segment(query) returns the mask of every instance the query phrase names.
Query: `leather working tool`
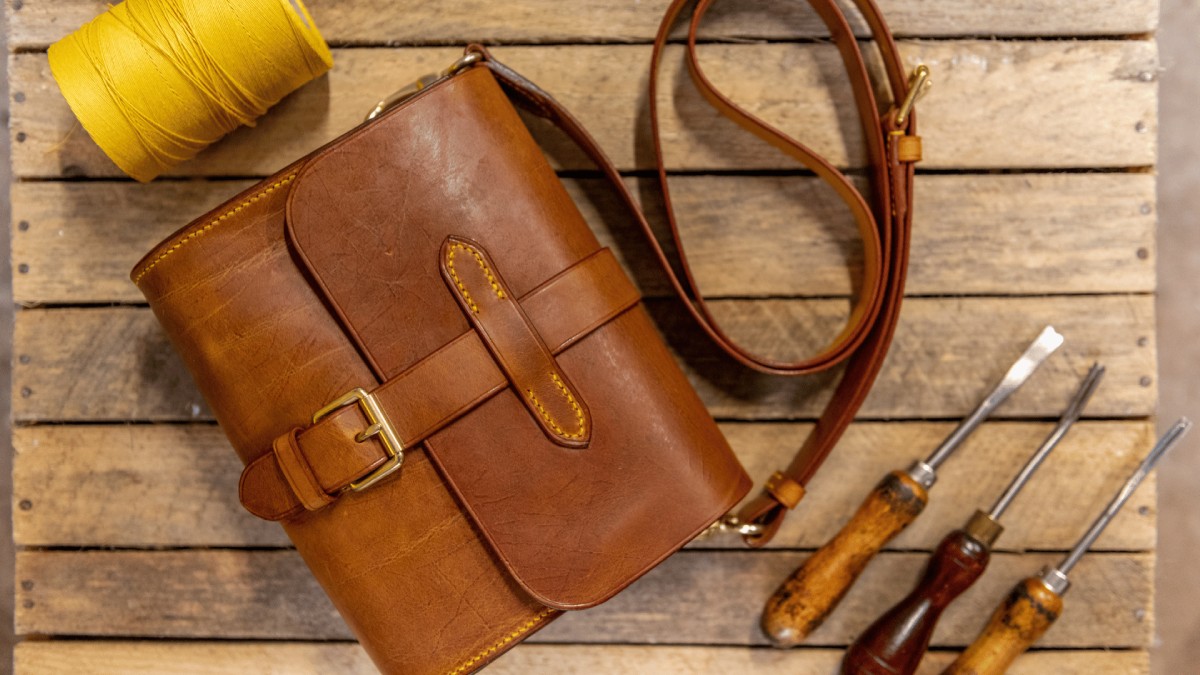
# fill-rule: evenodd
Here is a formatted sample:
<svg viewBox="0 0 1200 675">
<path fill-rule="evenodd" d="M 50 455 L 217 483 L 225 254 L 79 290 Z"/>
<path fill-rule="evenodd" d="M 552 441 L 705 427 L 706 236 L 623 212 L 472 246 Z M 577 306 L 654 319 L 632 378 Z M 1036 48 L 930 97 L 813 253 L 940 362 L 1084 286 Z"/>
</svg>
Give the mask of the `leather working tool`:
<svg viewBox="0 0 1200 675">
<path fill-rule="evenodd" d="M 153 249 L 131 273 L 245 464 L 238 494 L 250 512 L 279 522 L 373 661 L 385 672 L 473 672 L 566 612 L 601 604 L 645 573 L 728 513 L 750 489 L 749 479 L 660 337 L 613 252 L 601 247 L 514 109 L 514 102 L 559 126 L 595 161 L 645 232 L 651 232 L 612 164 L 579 123 L 543 91 L 475 46 L 450 68 L 375 106 L 373 118 L 200 218 Z M 651 245 L 690 313 L 735 359 L 765 372 L 802 375 L 848 360 L 846 377 L 792 473 L 779 473 L 737 527 L 756 546 L 766 542 L 870 387 L 895 326 L 906 262 L 913 164 L 920 156 L 912 105 L 928 76 L 919 73 L 910 89 L 891 40 L 871 1 L 858 2 L 877 36 L 896 104 L 881 117 L 857 41 L 833 2 L 815 2 L 846 62 L 865 130 L 873 184 L 870 207 L 841 174 L 801 146 L 719 96 L 704 79 L 695 58 L 695 25 L 710 3 L 701 2 L 688 33 L 693 76 L 713 104 L 829 180 L 851 207 L 865 240 L 864 289 L 844 333 L 816 357 L 791 364 L 759 359 L 731 344 L 713 321 L 686 267 L 676 276 L 657 241 Z M 676 2 L 658 32 L 655 65 L 683 2 Z"/>
<path fill-rule="evenodd" d="M 1163 435 L 1085 534 L 1057 566 L 1044 568 L 1040 575 L 1027 578 L 1018 583 L 993 614 L 977 639 L 944 671 L 944 675 L 1002 675 L 1019 656 L 1036 643 L 1062 613 L 1064 596 L 1071 584 L 1067 576 L 1162 457 L 1190 430 L 1192 422 L 1182 417 Z"/>
<path fill-rule="evenodd" d="M 786 579 L 767 602 L 762 615 L 762 629 L 777 647 L 790 647 L 799 644 L 833 611 L 877 552 L 919 516 L 928 501 L 928 490 L 936 482 L 936 470 L 1003 401 L 1007 400 L 1063 342 L 1063 337 L 1048 325 L 1012 366 L 998 385 L 956 428 L 925 461 L 917 461 L 906 471 L 894 471 L 881 481 L 842 529 Z"/>
<path fill-rule="evenodd" d="M 885 613 L 860 634 L 846 651 L 842 664 L 843 675 L 910 675 L 916 671 L 926 651 L 941 614 L 952 602 L 975 583 L 987 569 L 992 547 L 1004 529 L 999 520 L 1016 496 L 1081 415 L 1104 374 L 1104 368 L 1096 363 L 1084 379 L 1054 429 L 1021 469 L 989 512 L 977 511 L 963 528 L 952 532 L 943 539 L 933 553 L 916 587 L 904 598 Z"/>
</svg>

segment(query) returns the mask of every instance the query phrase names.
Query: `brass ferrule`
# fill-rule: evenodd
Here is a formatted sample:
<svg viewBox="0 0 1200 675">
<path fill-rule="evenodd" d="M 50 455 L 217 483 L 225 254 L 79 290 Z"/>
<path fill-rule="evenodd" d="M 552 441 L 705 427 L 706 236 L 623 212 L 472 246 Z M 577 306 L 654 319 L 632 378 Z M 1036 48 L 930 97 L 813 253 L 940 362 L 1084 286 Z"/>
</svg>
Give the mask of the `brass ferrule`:
<svg viewBox="0 0 1200 675">
<path fill-rule="evenodd" d="M 983 511 L 977 510 L 964 527 L 964 533 L 983 544 L 989 550 L 1003 531 L 1003 526 Z"/>
</svg>

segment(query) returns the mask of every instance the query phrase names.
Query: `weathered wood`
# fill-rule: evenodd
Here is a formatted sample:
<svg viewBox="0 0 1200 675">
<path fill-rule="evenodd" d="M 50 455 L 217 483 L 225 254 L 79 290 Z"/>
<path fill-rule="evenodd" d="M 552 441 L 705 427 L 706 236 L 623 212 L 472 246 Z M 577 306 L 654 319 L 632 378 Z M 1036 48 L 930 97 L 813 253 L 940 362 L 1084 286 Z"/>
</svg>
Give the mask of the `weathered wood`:
<svg viewBox="0 0 1200 675">
<path fill-rule="evenodd" d="M 776 646 L 796 647 L 833 612 L 864 570 L 889 541 L 920 515 L 928 501 L 928 492 L 921 484 L 900 469 L 891 472 L 869 492 L 866 498 L 835 536 L 806 559 L 803 565 L 790 575 L 767 601 L 763 614 L 763 630 Z"/>
<path fill-rule="evenodd" d="M 966 414 L 1043 326 L 1052 323 L 1068 338 L 1063 353 L 1055 356 L 1000 410 L 1000 416 L 1057 416 L 1089 365 L 1097 359 L 1108 367 L 1108 376 L 1087 410 L 1090 416 L 1119 417 L 1151 415 L 1156 401 L 1153 302 L 1152 296 L 1100 296 L 1016 298 L 915 298 L 907 301 L 890 355 L 860 415 L 867 417 L 950 417 Z M 22 310 L 16 316 L 13 411 L 18 421 L 193 420 L 209 418 L 202 400 L 148 308 L 117 308 Z M 793 379 L 755 375 L 716 355 L 679 308 L 663 300 L 646 303 L 683 356 L 683 364 L 714 415 L 739 419 L 816 417 L 827 399 L 834 373 Z M 783 357 L 814 350 L 840 328 L 848 303 L 840 300 L 730 300 L 713 303 L 713 311 L 729 330 L 750 348 Z"/>
<path fill-rule="evenodd" d="M 835 531 L 879 477 L 934 447 L 953 423 L 929 420 L 963 414 L 1042 324 L 1052 322 L 1067 335 L 1067 345 L 1001 413 L 1001 418 L 1055 417 L 1093 358 L 1105 361 L 1110 373 L 1088 415 L 1122 418 L 1152 415 L 1156 398 L 1154 335 L 1154 176 L 1157 95 L 1156 0 L 1029 0 L 981 5 L 970 0 L 878 0 L 898 36 L 952 38 L 901 43 L 906 61 L 934 68 L 935 90 L 919 105 L 928 169 L 949 169 L 919 179 L 910 295 L 896 345 L 863 415 L 890 421 L 856 423 L 768 551 L 731 552 L 732 538 L 698 543 L 598 610 L 566 617 L 495 665 L 488 672 L 834 673 L 844 645 L 912 585 L 928 548 L 978 506 L 987 505 L 1050 427 L 1049 422 L 991 421 L 944 467 L 925 514 L 889 546 L 806 650 L 767 650 L 756 625 L 762 601 L 807 554 Z M 77 424 L 84 421 L 208 421 L 209 413 L 145 307 L 19 311 L 14 368 L 14 536 L 19 546 L 177 548 L 183 550 L 21 551 L 18 562 L 16 620 L 20 634 L 155 639 L 24 641 L 14 655 L 19 673 L 370 673 L 375 671 L 292 550 L 279 528 L 246 515 L 235 500 L 239 462 L 214 424 Z M 257 129 L 242 130 L 177 171 L 176 176 L 262 176 L 351 127 L 382 94 L 445 64 L 470 40 L 507 44 L 496 52 L 577 110 L 624 170 L 649 168 L 644 98 L 648 46 L 666 0 L 470 1 L 454 10 L 415 0 L 308 0 L 316 19 L 336 48 L 337 68 L 269 113 Z M 811 178 L 783 175 L 695 175 L 709 170 L 796 169 L 710 111 L 685 81 L 677 48 L 669 55 L 663 95 L 669 164 L 686 173 L 671 184 L 699 281 L 738 337 L 777 355 L 809 350 L 839 328 L 858 255 L 846 214 Z M 243 180 L 77 183 L 56 180 L 75 176 L 123 178 L 73 120 L 39 50 L 104 9 L 104 0 L 7 0 L 14 176 L 55 181 L 16 183 L 13 195 L 14 291 L 22 305 L 142 303 L 125 275 L 139 255 L 175 228 L 247 183 Z M 718 86 L 842 166 L 862 166 L 862 147 L 841 66 L 806 3 L 717 3 L 703 33 L 716 43 L 764 39 L 774 44 L 703 44 L 702 59 Z M 922 673 L 939 673 L 1010 589 L 1074 539 L 1153 440 L 1152 421 L 1122 419 L 1081 422 L 1013 506 L 992 569 L 944 621 Z M 1080 568 L 1063 618 L 1013 673 L 1148 673 L 1153 618 L 1154 482 L 1138 492 Z M 753 377 L 715 357 L 671 303 L 651 301 L 652 310 L 681 353 L 709 408 L 724 418 L 776 420 L 722 424 L 757 483 L 789 457 L 812 424 L 777 421 L 817 415 L 836 375 L 785 381 Z M 617 249 L 649 297 L 665 291 L 640 242 L 598 180 L 567 180 L 587 216 Z M 531 124 L 558 168 L 590 169 L 579 153 L 538 121 Z M 1101 40 L 978 40 L 973 38 L 1100 36 Z M 1135 172 L 1049 174 L 1058 169 L 1136 168 Z M 629 178 L 638 195 L 650 194 L 651 179 Z M 208 641 L 204 638 L 266 638 L 272 642 Z M 205 550 L 192 547 L 260 547 L 256 550 Z"/>
<path fill-rule="evenodd" d="M 123 425 L 119 426 L 43 426 L 14 429 L 14 540 L 26 546 L 286 546 L 288 541 L 279 525 L 254 518 L 239 505 L 236 484 L 243 466 L 215 425 Z"/>
<path fill-rule="evenodd" d="M 925 175 L 916 182 L 916 213 L 907 292 L 916 295 L 1151 292 L 1154 288 L 1154 176 L 1125 174 Z M 815 178 L 768 176 L 686 176 L 672 180 L 672 198 L 682 223 L 688 257 L 705 293 L 714 296 L 847 295 L 860 260 L 857 233 L 845 207 Z M 126 277 L 141 256 L 173 231 L 247 186 L 245 181 L 188 183 L 18 183 L 13 186 L 14 299 L 23 303 L 141 302 L 142 296 Z M 566 185 L 606 245 L 614 245 L 630 269 L 652 268 L 649 249 L 603 181 L 568 179 Z M 647 296 L 670 292 L 661 274 L 642 274 L 639 279 Z M 655 180 L 630 178 L 626 181 L 637 196 L 655 187 Z M 663 222 L 658 200 L 650 199 L 652 222 Z"/>
<path fill-rule="evenodd" d="M 1134 41 L 1033 42 L 939 41 L 902 43 L 905 61 L 927 63 L 937 74 L 938 90 L 920 105 L 925 151 L 924 168 L 1025 168 L 1149 166 L 1155 162 L 1157 57 L 1154 42 Z M 453 48 L 337 49 L 335 70 L 281 103 L 253 129 L 240 129 L 171 175 L 266 175 L 354 126 L 379 98 L 419 74 L 444 67 L 458 52 Z M 719 44 L 705 46 L 701 56 L 713 82 L 773 124 L 796 135 L 836 165 L 863 165 L 863 150 L 849 88 L 833 46 L 772 43 L 763 45 Z M 545 87 L 578 115 L 621 168 L 648 168 L 647 116 L 642 109 L 648 46 L 501 47 L 496 55 Z M 13 172 L 18 177 L 111 176 L 122 175 L 78 126 L 52 79 L 44 53 L 10 56 L 10 90 L 21 95 L 12 106 Z M 713 111 L 687 81 L 679 49 L 669 50 L 664 75 L 662 122 L 669 164 L 676 169 L 796 168 L 793 164 Z M 557 134 L 549 134 L 545 145 L 561 167 L 589 168 L 582 155 Z"/>
<path fill-rule="evenodd" d="M 89 636 L 284 639 L 349 639 L 349 632 L 294 551 L 242 551 L 78 552 L 48 551 L 17 554 L 16 630 L 19 635 L 44 634 Z M 618 597 L 588 612 L 569 613 L 530 639 L 541 642 L 764 645 L 758 622 L 763 599 L 806 555 L 786 552 L 685 552 L 672 557 Z M 1152 635 L 1153 555 L 1146 554 L 1094 553 L 1084 559 L 1073 573 L 1072 606 L 1040 642 L 1041 647 L 1147 647 Z M 924 554 L 882 553 L 838 609 L 806 643 L 813 646 L 844 645 L 875 616 L 902 597 L 925 562 Z M 1058 557 L 1045 554 L 997 554 L 988 573 L 948 611 L 933 640 L 935 646 L 961 646 L 974 637 L 982 623 L 1013 583 Z"/>
<path fill-rule="evenodd" d="M 376 675 L 376 670 L 358 644 L 344 643 L 278 643 L 78 641 L 58 642 L 23 642 L 15 648 L 15 671 L 17 675 L 55 675 L 66 671 L 81 675 L 180 675 L 200 672 L 210 675 L 241 675 L 255 672 L 264 675 Z M 837 649 L 782 650 L 715 647 L 574 646 L 523 644 L 487 668 L 488 675 L 523 675 L 534 673 L 581 675 L 597 673 L 701 675 L 715 673 L 762 673 L 766 675 L 826 675 L 835 672 L 842 655 Z M 1009 672 L 1013 675 L 1141 675 L 1149 673 L 1148 653 L 1143 651 L 1039 651 L 1020 658 Z M 918 675 L 935 675 L 951 661 L 952 653 L 932 652 L 926 658 Z"/>
<path fill-rule="evenodd" d="M 1060 444 L 1004 516 L 1006 531 L 995 546 L 1002 550 L 1058 550 L 1071 545 L 1141 459 L 1155 437 L 1152 423 L 1142 422 L 1080 422 Z M 865 498 L 870 488 L 890 470 L 907 468 L 913 459 L 927 455 L 953 429 L 953 424 L 893 423 L 858 423 L 850 427 L 833 456 L 809 486 L 809 492 L 775 537 L 780 547 L 816 547 L 829 540 Z M 922 515 L 887 547 L 902 550 L 930 549 L 949 530 L 962 527 L 975 508 L 987 508 L 1001 493 L 1015 473 L 1053 427 L 1048 423 L 988 422 L 939 471 L 939 481 L 930 491 L 929 503 Z M 808 432 L 808 425 L 770 424 L 726 424 L 722 427 L 757 484 L 763 484 L 772 471 L 779 468 Z M 1099 541 L 1100 547 L 1120 550 L 1149 550 L 1155 546 L 1155 500 L 1153 487 L 1147 484 L 1136 494 Z"/>
<path fill-rule="evenodd" d="M 474 2 L 458 5 L 456 10 L 415 0 L 362 0 L 351 3 L 334 0 L 308 0 L 306 4 L 326 39 L 335 44 L 412 44 L 417 43 L 651 41 L 666 6 L 666 1 L 585 0 L 567 5 L 557 0 L 524 0 L 518 3 Z M 915 0 L 883 0 L 878 4 L 895 34 L 909 36 L 1127 35 L 1152 32 L 1157 24 L 1157 5 L 1151 0 L 1112 3 L 1090 0 L 1012 2 L 983 7 L 968 0 L 944 0 L 935 6 Z M 702 35 L 712 38 L 766 38 L 775 40 L 818 37 L 828 34 L 813 12 L 801 3 L 780 4 L 765 0 L 742 3 L 716 3 L 706 18 Z M 41 49 L 105 10 L 105 0 L 25 0 L 9 15 L 9 49 Z M 846 8 L 857 35 L 869 33 L 858 14 Z"/>
<path fill-rule="evenodd" d="M 1023 579 L 994 611 L 981 635 L 953 662 L 948 671 L 953 675 L 973 675 L 978 673 L 1005 672 L 1010 665 L 1040 639 L 1064 611 L 1063 596 L 1049 588 L 1040 578 L 1034 576 Z"/>
<path fill-rule="evenodd" d="M 237 502 L 236 487 L 242 466 L 216 426 L 208 425 L 69 426 L 25 426 L 14 433 L 14 537 L 17 545 L 66 547 L 287 546 L 289 542 L 279 527 L 248 515 Z M 1140 458 L 1154 438 L 1150 422 L 1085 422 L 1078 425 L 1049 459 L 1005 517 L 1007 530 L 997 543 L 997 550 L 1057 550 L 1069 546 Z M 777 548 L 817 548 L 833 535 L 876 480 L 890 469 L 901 468 L 933 448 L 954 426 L 949 423 L 859 423 L 850 428 L 833 457 L 810 485 L 809 494 L 770 545 Z M 987 507 L 1052 426 L 1047 423 L 987 422 L 959 455 L 945 465 L 926 512 L 888 547 L 912 551 L 927 548 L 947 531 L 961 526 L 975 508 Z M 811 429 L 811 424 L 764 424 L 726 423 L 723 430 L 758 485 L 783 463 Z M 1153 476 L 1095 545 L 1097 550 L 1150 550 L 1155 545 Z M 730 547 L 734 540 L 716 536 L 693 546 Z"/>
</svg>

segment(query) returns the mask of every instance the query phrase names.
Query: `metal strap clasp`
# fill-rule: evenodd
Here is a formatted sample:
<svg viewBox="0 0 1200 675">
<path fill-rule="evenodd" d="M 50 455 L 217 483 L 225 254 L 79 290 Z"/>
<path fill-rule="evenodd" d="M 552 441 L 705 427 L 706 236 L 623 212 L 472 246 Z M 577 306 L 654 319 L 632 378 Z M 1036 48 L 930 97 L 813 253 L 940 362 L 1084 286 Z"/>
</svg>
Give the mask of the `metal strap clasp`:
<svg viewBox="0 0 1200 675">
<path fill-rule="evenodd" d="M 899 126 L 904 124 L 915 103 L 930 90 L 933 82 L 929 79 L 930 69 L 923 64 L 916 67 L 909 81 L 907 94 L 897 110 L 895 124 Z"/>
<path fill-rule="evenodd" d="M 439 73 L 430 73 L 419 78 L 413 83 L 399 90 L 379 101 L 367 115 L 365 121 L 373 120 L 387 110 L 397 105 L 433 84 L 445 78 L 452 76 L 482 60 L 485 56 L 477 51 L 469 51 L 454 62 L 445 70 Z"/>
<path fill-rule="evenodd" d="M 763 526 L 756 523 L 742 523 L 736 515 L 731 514 L 727 514 L 711 524 L 707 529 L 697 536 L 697 539 L 702 539 L 710 537 L 719 532 L 732 532 L 744 536 L 757 536 L 763 534 Z"/>
<path fill-rule="evenodd" d="M 355 436 L 355 441 L 361 443 L 377 436 L 382 444 L 387 458 L 385 462 L 360 479 L 349 484 L 348 489 L 355 491 L 365 490 L 400 468 L 403 462 L 403 446 L 397 433 L 373 394 L 361 388 L 355 388 L 314 413 L 312 420 L 314 424 L 330 414 L 346 406 L 357 404 L 367 419 L 369 425 Z"/>
</svg>

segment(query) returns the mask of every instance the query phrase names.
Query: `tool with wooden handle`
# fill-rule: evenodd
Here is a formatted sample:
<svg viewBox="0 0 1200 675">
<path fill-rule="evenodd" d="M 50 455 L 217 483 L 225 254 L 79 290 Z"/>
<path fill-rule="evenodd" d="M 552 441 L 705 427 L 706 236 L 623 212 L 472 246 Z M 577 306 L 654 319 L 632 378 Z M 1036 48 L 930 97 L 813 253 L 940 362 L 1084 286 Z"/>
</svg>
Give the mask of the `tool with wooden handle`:
<svg viewBox="0 0 1200 675">
<path fill-rule="evenodd" d="M 993 614 L 980 636 L 945 670 L 943 675 L 1002 675 L 1016 659 L 1037 641 L 1061 614 L 1064 596 L 1070 585 L 1068 574 L 1096 540 L 1155 465 L 1190 429 L 1192 422 L 1182 417 L 1158 442 L 1087 532 L 1058 566 L 1045 568 L 1040 575 L 1027 578 L 1020 582 Z"/>
<path fill-rule="evenodd" d="M 1084 379 L 1056 426 L 1019 472 L 989 512 L 977 511 L 962 529 L 955 530 L 943 539 L 933 554 L 917 586 L 903 599 L 879 618 L 848 648 L 842 663 L 842 674 L 910 675 L 916 671 L 927 649 L 934 630 L 943 611 L 984 573 L 989 562 L 992 547 L 1003 530 L 999 520 L 1020 491 L 1081 415 L 1104 374 L 1104 368 L 1096 363 Z"/>
<path fill-rule="evenodd" d="M 1063 338 L 1053 327 L 1047 326 L 1013 365 L 999 384 L 925 461 L 917 461 L 906 471 L 893 471 L 880 482 L 837 535 L 818 550 L 782 584 L 766 604 L 761 623 L 763 631 L 776 646 L 787 647 L 797 645 L 822 623 L 850 588 L 875 554 L 919 515 L 927 504 L 928 490 L 936 480 L 936 470 L 994 410 L 1028 379 L 1040 364 L 1062 344 Z"/>
</svg>

